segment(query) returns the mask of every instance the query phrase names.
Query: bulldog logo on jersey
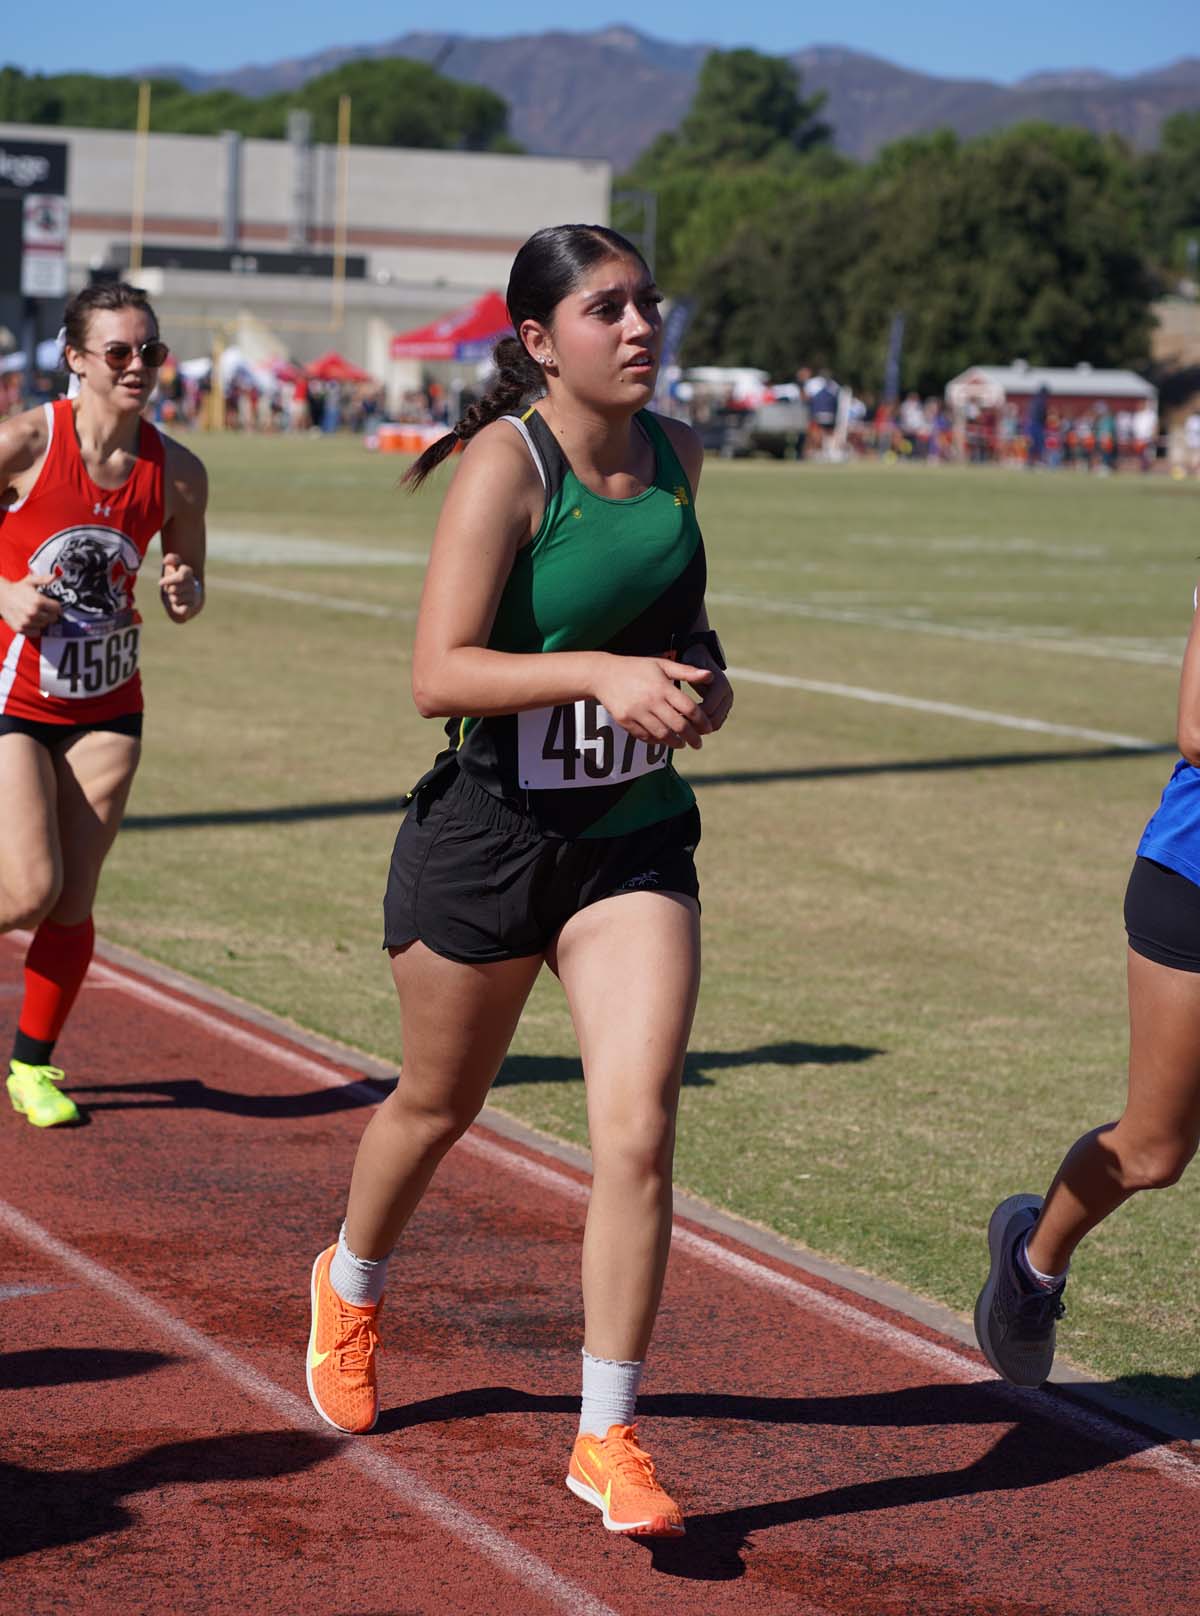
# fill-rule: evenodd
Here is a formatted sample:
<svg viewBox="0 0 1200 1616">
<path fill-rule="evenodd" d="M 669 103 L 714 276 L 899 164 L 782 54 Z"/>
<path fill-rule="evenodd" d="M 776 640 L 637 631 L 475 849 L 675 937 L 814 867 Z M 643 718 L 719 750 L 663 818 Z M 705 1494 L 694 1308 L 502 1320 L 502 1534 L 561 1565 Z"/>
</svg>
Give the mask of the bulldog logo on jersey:
<svg viewBox="0 0 1200 1616">
<path fill-rule="evenodd" d="M 86 622 L 100 623 L 119 618 L 130 606 L 131 588 L 141 560 L 136 546 L 124 534 L 100 527 L 82 526 L 64 530 L 43 543 L 29 559 L 30 572 L 51 575 L 51 582 L 42 586 L 41 592 L 62 602 L 65 616 Z"/>
</svg>

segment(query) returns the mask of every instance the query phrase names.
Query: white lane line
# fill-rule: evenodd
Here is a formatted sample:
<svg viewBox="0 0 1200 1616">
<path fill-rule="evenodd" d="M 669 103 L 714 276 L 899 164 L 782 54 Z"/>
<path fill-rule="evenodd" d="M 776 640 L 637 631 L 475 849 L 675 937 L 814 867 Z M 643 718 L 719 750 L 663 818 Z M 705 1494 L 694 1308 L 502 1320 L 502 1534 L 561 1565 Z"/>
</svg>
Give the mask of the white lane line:
<svg viewBox="0 0 1200 1616">
<path fill-rule="evenodd" d="M 211 582 L 218 592 L 232 592 L 295 604 L 308 605 L 322 609 L 386 619 L 414 621 L 416 617 L 416 608 L 387 607 L 373 602 L 333 597 L 324 594 L 281 588 L 220 576 Z"/>
<path fill-rule="evenodd" d="M 1156 750 L 1164 743 L 1134 736 L 1030 718 L 826 681 L 812 680 L 731 666 L 730 677 L 746 682 L 833 696 L 1024 731 L 1082 739 L 1135 751 Z"/>
<path fill-rule="evenodd" d="M 288 1424 L 329 1436 L 329 1429 L 305 1400 L 289 1391 L 161 1306 L 108 1268 L 75 1249 L 7 1203 L 0 1201 L 0 1223 L 27 1245 L 51 1257 L 110 1299 L 114 1298 L 158 1332 L 204 1362 Z M 517 1546 L 510 1538 L 456 1504 L 361 1439 L 340 1440 L 330 1436 L 330 1449 L 363 1472 L 372 1482 L 488 1560 L 517 1581 L 560 1607 L 569 1616 L 618 1616 L 611 1607 L 555 1571 L 541 1559 Z"/>
<path fill-rule="evenodd" d="M 1014 1404 L 1024 1418 L 1034 1414 L 1121 1450 L 1129 1462 L 1153 1468 L 1170 1479 L 1193 1489 L 1200 1487 L 1200 1465 L 1166 1447 L 1131 1451 L 1132 1433 L 1100 1414 L 1043 1392 L 1013 1387 L 997 1381 L 992 1371 L 952 1347 L 939 1345 L 726 1247 L 704 1235 L 675 1224 L 672 1243 L 716 1267 L 734 1273 L 751 1284 L 777 1292 L 806 1312 L 824 1315 L 856 1335 L 900 1353 L 960 1383 L 990 1383 L 998 1399 Z M 588 1186 L 555 1169 L 530 1160 L 485 1135 L 471 1131 L 459 1143 L 574 1200 L 587 1200 Z"/>
<path fill-rule="evenodd" d="M 392 537 L 381 536 L 376 543 L 365 544 L 288 534 L 275 534 L 209 527 L 207 552 L 209 559 L 233 564 L 286 566 L 290 568 L 310 566 L 341 570 L 366 567 L 425 567 L 429 561 L 428 551 L 407 550 L 397 547 Z"/>
<path fill-rule="evenodd" d="M 709 1263 L 735 1273 L 748 1282 L 784 1295 L 803 1310 L 824 1314 L 865 1339 L 883 1343 L 895 1351 L 961 1382 L 992 1382 L 997 1396 L 1009 1400 L 1025 1414 L 1034 1413 L 1085 1434 L 1123 1452 L 1133 1463 L 1148 1466 L 1189 1487 L 1200 1487 L 1200 1466 L 1168 1449 L 1149 1449 L 1129 1454 L 1131 1432 L 1104 1416 L 1043 1392 L 1019 1390 L 994 1381 L 992 1374 L 964 1352 L 929 1341 L 852 1304 L 843 1301 L 677 1224 L 673 1236 L 678 1244 Z M 358 1087 L 372 1096 L 377 1092 L 365 1083 L 351 1084 L 331 1066 L 255 1034 L 114 966 L 93 964 L 92 970 L 100 972 L 131 995 L 227 1039 L 266 1059 L 280 1062 L 325 1088 Z M 481 1130 L 467 1133 L 459 1145 L 577 1202 L 587 1199 L 588 1187 L 562 1171 L 528 1159 Z"/>
<path fill-rule="evenodd" d="M 1023 630 L 987 629 L 929 621 L 925 619 L 893 616 L 880 611 L 815 606 L 804 602 L 782 599 L 773 599 L 741 593 L 709 590 L 705 596 L 709 603 L 828 622 L 843 623 L 1035 650 L 1158 666 L 1178 667 L 1185 639 L 1181 634 L 1176 648 L 1159 650 L 1065 636 L 1061 638 L 1035 635 Z"/>
<path fill-rule="evenodd" d="M 1157 750 L 1163 743 L 1126 735 L 1005 714 L 831 682 L 800 679 L 796 677 L 737 667 L 730 669 L 730 674 L 744 682 L 830 695 L 1024 731 L 1082 739 L 1136 751 Z M 332 610 L 409 621 L 415 620 L 415 609 L 393 608 L 296 591 L 276 591 L 268 586 L 222 580 L 216 585 L 245 593 L 272 597 Z M 707 597 L 714 601 L 730 601 L 736 597 L 711 594 Z M 1178 660 L 1174 655 L 1161 659 L 1173 664 Z M 1032 643 L 1009 641 L 1015 644 Z"/>
</svg>

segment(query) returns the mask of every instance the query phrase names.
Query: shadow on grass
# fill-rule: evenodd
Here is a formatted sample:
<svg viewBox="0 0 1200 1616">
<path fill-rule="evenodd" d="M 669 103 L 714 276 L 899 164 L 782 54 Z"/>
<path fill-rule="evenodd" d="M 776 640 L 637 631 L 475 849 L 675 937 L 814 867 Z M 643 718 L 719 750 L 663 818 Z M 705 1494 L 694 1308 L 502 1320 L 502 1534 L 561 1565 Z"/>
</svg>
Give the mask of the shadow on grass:
<svg viewBox="0 0 1200 1616">
<path fill-rule="evenodd" d="M 80 1105 L 83 1122 L 92 1112 L 159 1107 L 203 1110 L 270 1121 L 322 1116 L 376 1105 L 393 1089 L 396 1079 L 362 1078 L 334 1088 L 314 1089 L 287 1095 L 255 1095 L 222 1089 L 199 1079 L 180 1078 L 119 1083 L 70 1083 L 70 1092 Z M 688 1054 L 683 1080 L 684 1086 L 713 1086 L 709 1071 L 762 1064 L 786 1065 L 859 1063 L 886 1052 L 866 1045 L 783 1042 L 734 1051 L 699 1051 Z M 582 1069 L 578 1057 L 515 1055 L 507 1058 L 493 1087 L 532 1083 L 582 1083 Z"/>
<path fill-rule="evenodd" d="M 817 1044 L 799 1041 L 787 1041 L 741 1050 L 692 1051 L 687 1055 L 682 1082 L 684 1086 L 705 1087 L 714 1085 L 708 1071 L 766 1064 L 788 1066 L 860 1063 L 887 1052 L 874 1047 L 851 1044 Z M 582 1082 L 582 1066 L 578 1057 L 520 1055 L 509 1055 L 492 1086 Z"/>
<path fill-rule="evenodd" d="M 964 1385 L 936 1384 L 836 1397 L 762 1397 L 721 1393 L 650 1394 L 638 1399 L 639 1419 L 670 1418 L 735 1421 L 801 1429 L 821 1426 L 842 1429 L 928 1428 L 936 1432 L 939 1457 L 953 1447 L 949 1427 L 1009 1426 L 983 1454 L 957 1467 L 951 1463 L 923 1473 L 879 1477 L 846 1485 L 751 1502 L 729 1509 L 692 1514 L 684 1500 L 687 1532 L 685 1539 L 630 1540 L 648 1552 L 657 1573 L 692 1581 L 730 1581 L 745 1575 L 744 1553 L 756 1531 L 799 1522 L 848 1517 L 977 1495 L 1042 1486 L 1099 1469 L 1162 1443 L 1157 1437 L 1114 1422 L 1111 1439 L 1102 1440 L 1054 1418 L 1054 1392 L 1020 1392 L 997 1382 Z M 436 1423 L 522 1413 L 576 1415 L 578 1397 L 537 1395 L 506 1387 L 481 1387 L 382 1412 L 376 1431 L 381 1434 Z M 748 1491 L 765 1472 L 762 1451 L 749 1444 L 740 1460 L 736 1435 L 723 1447 L 727 1475 L 744 1476 Z M 802 1472 L 804 1463 L 798 1450 L 795 1467 Z"/>
<path fill-rule="evenodd" d="M 1174 742 L 1139 749 L 1114 746 L 1085 749 L 956 755 L 939 758 L 809 766 L 790 769 L 733 771 L 709 774 L 688 773 L 686 779 L 696 790 L 711 786 L 789 783 L 875 776 L 983 770 L 1068 763 L 1108 762 L 1155 755 L 1178 755 Z M 378 816 L 399 818 L 408 806 L 401 795 L 249 808 L 196 810 L 162 814 L 128 814 L 123 821 L 124 832 L 290 823 Z"/>
<path fill-rule="evenodd" d="M 117 1466 L 41 1469 L 0 1461 L 0 1562 L 121 1531 L 136 1523 L 136 1515 L 122 1504 L 125 1498 L 171 1486 L 268 1478 L 296 1473 L 324 1460 L 340 1448 L 342 1439 L 295 1431 L 263 1431 L 156 1445 Z M 0 1354 L 0 1389 L 22 1389 L 127 1378 L 149 1372 L 175 1361 L 169 1354 L 82 1347 Z"/>
<path fill-rule="evenodd" d="M 1122 1376 L 1112 1384 L 1114 1391 L 1153 1403 L 1164 1404 L 1175 1410 L 1181 1410 L 1193 1416 L 1200 1416 L 1200 1374 L 1188 1376 L 1175 1376 L 1150 1373 L 1134 1373 Z"/>
</svg>

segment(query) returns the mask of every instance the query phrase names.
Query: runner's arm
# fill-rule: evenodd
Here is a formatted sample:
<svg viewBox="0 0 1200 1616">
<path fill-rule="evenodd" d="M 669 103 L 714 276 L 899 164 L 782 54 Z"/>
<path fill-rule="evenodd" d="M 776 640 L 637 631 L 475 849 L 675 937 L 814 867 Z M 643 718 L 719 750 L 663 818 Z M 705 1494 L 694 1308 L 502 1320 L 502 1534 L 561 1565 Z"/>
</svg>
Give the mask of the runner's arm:
<svg viewBox="0 0 1200 1616">
<path fill-rule="evenodd" d="M 45 411 L 40 408 L 14 416 L 0 424 L 0 506 L 0 510 L 27 495 L 39 473 L 49 442 Z M 29 574 L 21 579 L 0 578 L 0 616 L 16 633 L 35 635 L 60 616 L 62 608 L 58 601 L 39 594 L 37 585 L 51 581 L 47 575 Z"/>
<path fill-rule="evenodd" d="M 709 670 L 711 681 L 703 692 L 701 706 L 714 731 L 721 727 L 729 715 L 733 702 L 733 690 L 728 676 L 702 646 L 697 645 L 682 653 L 680 660 L 695 667 Z M 694 503 L 703 466 L 704 452 L 699 435 L 688 425 L 675 419 L 660 417 L 660 421 L 670 440 L 690 483 Z M 706 606 L 703 602 L 694 621 L 689 627 L 689 632 L 709 632 L 710 626 Z"/>
<path fill-rule="evenodd" d="M 172 439 L 163 438 L 166 455 L 164 470 L 166 514 L 162 532 L 163 566 L 160 582 L 160 594 L 169 618 L 178 623 L 187 622 L 203 609 L 206 535 L 207 476 L 203 464 L 195 455 Z"/>
<path fill-rule="evenodd" d="M 1194 613 L 1182 664 L 1179 693 L 1176 736 L 1180 753 L 1192 766 L 1200 766 L 1200 609 Z"/>
</svg>

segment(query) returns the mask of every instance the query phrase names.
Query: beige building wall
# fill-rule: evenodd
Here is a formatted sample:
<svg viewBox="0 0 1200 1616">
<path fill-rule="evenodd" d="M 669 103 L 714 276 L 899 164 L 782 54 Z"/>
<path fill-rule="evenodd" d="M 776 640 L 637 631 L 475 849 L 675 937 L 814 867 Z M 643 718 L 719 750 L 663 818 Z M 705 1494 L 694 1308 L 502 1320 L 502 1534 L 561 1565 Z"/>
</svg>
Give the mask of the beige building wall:
<svg viewBox="0 0 1200 1616">
<path fill-rule="evenodd" d="M 144 271 L 144 280 L 178 352 L 202 352 L 229 332 L 243 309 L 288 335 L 288 348 L 302 361 L 331 346 L 364 366 L 380 352 L 380 329 L 406 330 L 470 301 L 486 289 L 504 289 L 514 251 L 537 227 L 565 221 L 609 222 L 611 169 L 600 161 L 351 146 L 346 157 L 346 251 L 366 260 L 367 279 L 345 281 L 344 318 L 339 316 L 329 278 L 164 269 Z M 223 137 L 151 134 L 147 142 L 144 200 L 144 239 L 147 245 L 236 248 L 247 267 L 257 251 L 333 253 L 337 218 L 339 153 L 335 146 L 313 145 L 304 159 L 288 141 L 244 140 L 239 143 L 236 232 L 229 231 L 230 146 Z M 127 247 L 132 235 L 136 136 L 131 132 L 0 124 L 0 139 L 66 142 L 71 225 L 68 255 L 71 289 L 85 285 L 90 269 L 114 262 L 113 247 Z"/>
</svg>

